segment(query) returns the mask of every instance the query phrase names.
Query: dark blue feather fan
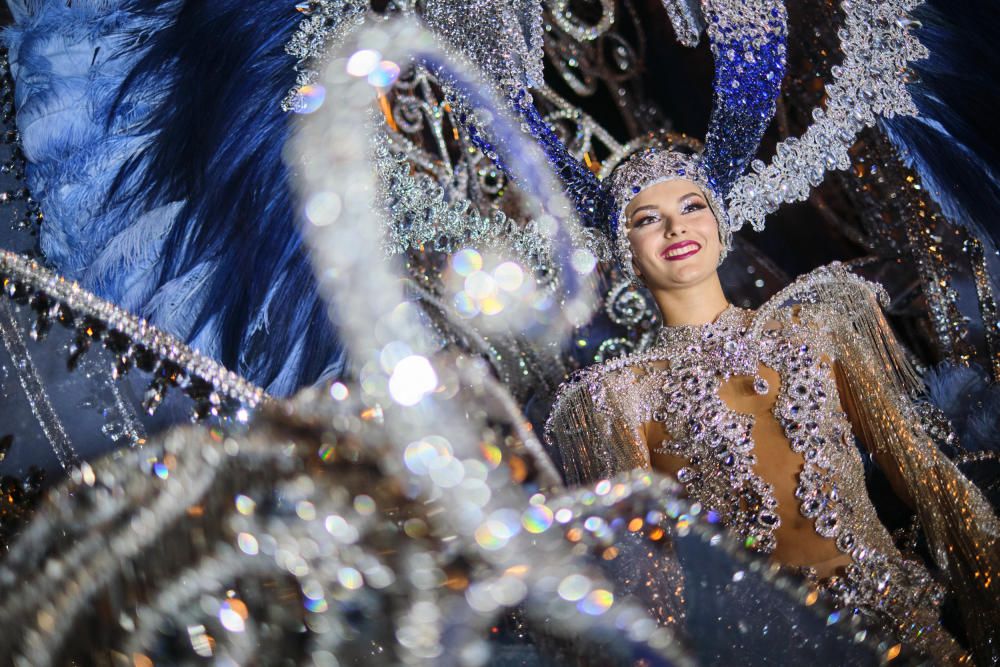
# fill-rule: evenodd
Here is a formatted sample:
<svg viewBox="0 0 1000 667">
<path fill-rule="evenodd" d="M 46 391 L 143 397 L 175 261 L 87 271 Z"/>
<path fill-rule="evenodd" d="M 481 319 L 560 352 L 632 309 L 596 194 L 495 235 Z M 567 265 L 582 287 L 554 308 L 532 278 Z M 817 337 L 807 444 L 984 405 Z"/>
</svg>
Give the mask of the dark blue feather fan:
<svg viewBox="0 0 1000 667">
<path fill-rule="evenodd" d="M 97 293 L 140 314 L 276 394 L 283 395 L 323 377 L 340 375 L 344 366 L 343 353 L 318 293 L 297 227 L 297 217 L 282 149 L 290 133 L 291 116 L 280 109 L 281 99 L 295 83 L 294 60 L 283 48 L 301 19 L 293 3 L 252 0 L 202 2 L 143 0 L 79 0 L 72 4 L 23 0 L 12 6 L 17 24 L 4 35 L 18 67 L 19 121 L 33 163 L 27 179 L 48 213 L 41 237 L 43 251 L 55 267 Z"/>
<path fill-rule="evenodd" d="M 122 181 L 131 173 L 143 174 L 141 181 L 117 188 L 117 192 L 150 208 L 174 201 L 185 201 L 165 242 L 159 284 L 170 284 L 206 264 L 213 268 L 202 284 L 202 299 L 193 315 L 189 339 L 212 341 L 220 361 L 278 394 L 285 394 L 322 376 L 341 373 L 344 358 L 319 297 L 297 227 L 296 212 L 282 150 L 290 132 L 290 117 L 278 107 L 281 99 L 295 83 L 293 60 L 283 49 L 300 19 L 292 4 L 265 1 L 219 0 L 208 3 L 186 1 L 172 22 L 153 39 L 121 90 L 122 104 L 160 88 L 162 96 L 158 112 L 149 116 L 148 128 L 155 136 L 146 148 L 122 168 Z M 162 4 L 153 0 L 137 0 L 133 6 L 137 12 L 155 13 Z"/>
<path fill-rule="evenodd" d="M 901 152 L 905 162 L 917 171 L 923 182 L 949 219 L 979 234 L 987 244 L 1000 242 L 1000 225 L 996 222 L 1000 204 L 1000 139 L 996 127 L 996 111 L 1000 106 L 1000 87 L 995 76 L 1000 70 L 1000 52 L 991 41 L 1000 22 L 1000 9 L 993 0 L 975 0 L 959 3 L 931 0 L 913 11 L 913 17 L 921 24 L 913 30 L 930 52 L 930 57 L 911 65 L 917 79 L 908 86 L 921 115 L 914 117 L 899 116 L 881 120 L 881 127 Z"/>
</svg>

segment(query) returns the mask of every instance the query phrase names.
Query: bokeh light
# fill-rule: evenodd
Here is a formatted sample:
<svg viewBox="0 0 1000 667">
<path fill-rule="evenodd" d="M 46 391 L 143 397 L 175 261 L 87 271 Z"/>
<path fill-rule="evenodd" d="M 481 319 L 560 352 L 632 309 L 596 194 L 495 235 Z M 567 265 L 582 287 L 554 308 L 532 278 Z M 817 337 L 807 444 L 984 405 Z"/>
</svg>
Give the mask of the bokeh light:
<svg viewBox="0 0 1000 667">
<path fill-rule="evenodd" d="M 374 71 L 379 65 L 382 60 L 382 54 L 378 51 L 371 49 L 362 49 L 351 55 L 346 64 L 346 72 L 352 76 L 361 77 L 366 77 Z"/>
<path fill-rule="evenodd" d="M 404 406 L 413 406 L 420 402 L 426 394 L 433 392 L 438 386 L 437 374 L 427 358 L 419 355 L 412 355 L 403 359 L 396 364 L 389 379 L 389 393 L 393 400 Z"/>
<path fill-rule="evenodd" d="M 326 96 L 326 88 L 319 84 L 308 84 L 301 86 L 298 90 L 298 97 L 297 104 L 293 109 L 296 114 L 310 114 L 316 112 L 324 103 Z"/>
<path fill-rule="evenodd" d="M 549 508 L 544 505 L 533 505 L 522 513 L 522 525 L 527 532 L 534 533 L 541 533 L 548 529 L 553 523 L 554 517 L 553 513 Z"/>
<path fill-rule="evenodd" d="M 392 61 L 386 60 L 382 60 L 367 76 L 368 82 L 372 85 L 379 88 L 388 88 L 397 80 L 400 74 L 401 70 L 398 64 Z"/>
</svg>

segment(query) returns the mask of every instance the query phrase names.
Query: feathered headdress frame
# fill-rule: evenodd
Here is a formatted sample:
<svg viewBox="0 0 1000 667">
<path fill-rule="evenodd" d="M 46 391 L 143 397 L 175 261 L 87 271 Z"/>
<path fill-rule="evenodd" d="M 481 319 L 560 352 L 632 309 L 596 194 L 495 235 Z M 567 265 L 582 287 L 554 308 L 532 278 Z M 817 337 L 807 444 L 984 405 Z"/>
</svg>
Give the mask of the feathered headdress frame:
<svg viewBox="0 0 1000 667">
<path fill-rule="evenodd" d="M 785 203 L 804 200 L 829 170 L 850 167 L 848 150 L 862 130 L 898 116 L 916 116 L 918 112 L 908 89 L 914 62 L 927 57 L 927 50 L 910 30 L 916 25 L 910 14 L 923 0 L 854 0 L 842 3 L 844 22 L 838 32 L 844 56 L 826 87 L 825 105 L 813 110 L 814 121 L 802 136 L 783 139 L 769 163 L 753 159 L 774 112 L 786 66 L 787 14 L 781 0 L 662 0 L 681 44 L 695 46 L 703 32 L 707 35 L 715 64 L 712 113 L 699 168 L 707 189 L 727 213 L 722 221 L 728 235 L 748 224 L 759 231 L 768 215 Z M 452 0 L 446 3 L 426 3 L 440 9 L 421 17 L 434 29 L 475 60 L 495 83 L 508 91 L 508 100 L 547 154 L 585 226 L 601 230 L 605 248 L 619 248 L 620 205 L 591 169 L 573 156 L 534 105 L 528 90 L 541 81 L 541 5 L 537 0 L 485 3 L 475 0 Z M 313 16 L 304 21 L 290 51 L 299 58 L 300 82 L 308 81 L 322 42 L 315 27 L 322 17 L 364 0 L 314 0 L 302 4 Z M 488 156 L 501 154 L 486 128 L 477 128 L 471 118 L 466 125 L 470 142 Z M 594 31 L 582 39 L 595 39 L 600 31 Z M 469 21 L 486 30 L 468 29 Z M 496 25 L 506 26 L 497 39 Z M 516 183 L 517 174 L 506 173 Z"/>
<path fill-rule="evenodd" d="M 730 234 L 749 224 L 757 231 L 763 228 L 766 217 L 785 203 L 805 200 L 829 170 L 850 168 L 849 150 L 863 129 L 919 115 L 910 90 L 914 63 L 928 57 L 928 50 L 911 31 L 920 26 L 910 16 L 922 0 L 854 0 L 842 3 L 844 22 L 838 33 L 844 58 L 826 87 L 824 106 L 812 110 L 813 122 L 801 136 L 783 139 L 769 163 L 753 158 L 774 112 L 786 66 L 787 17 L 783 3 L 777 0 L 702 0 L 700 17 L 691 3 L 678 0 L 665 2 L 679 38 L 685 45 L 694 46 L 700 26 L 704 24 L 715 62 L 713 107 L 699 170 L 706 188 L 727 212 L 720 220 Z M 577 210 L 586 225 L 604 230 L 613 248 L 619 250 L 620 206 L 609 193 L 607 185 L 570 155 L 524 92 L 511 96 L 527 127 L 545 149 L 577 203 Z M 619 251 L 616 258 L 627 273 L 631 258 Z M 635 170 L 645 180 L 648 169 Z M 629 187 L 645 187 L 645 182 L 635 182 Z M 674 4 L 686 11 L 669 11 Z"/>
<path fill-rule="evenodd" d="M 586 225 L 605 231 L 616 261 L 627 274 L 631 273 L 631 254 L 624 228 L 624 209 L 630 200 L 644 188 L 672 179 L 683 178 L 693 181 L 702 189 L 720 225 L 720 238 L 728 249 L 734 229 L 724 202 L 735 181 L 743 174 L 754 155 L 774 113 L 786 64 L 787 16 L 783 3 L 772 0 L 751 0 L 731 2 L 709 0 L 703 3 L 703 18 L 714 59 L 713 107 L 703 151 L 699 153 L 673 151 L 668 148 L 644 148 L 627 159 L 602 183 L 595 174 L 572 157 L 524 93 L 512 95 L 513 102 L 531 132 L 543 146 L 577 204 L 577 211 Z M 692 34 L 688 20 L 678 24 L 682 16 L 670 15 L 679 34 L 689 46 L 697 42 L 697 33 Z"/>
</svg>

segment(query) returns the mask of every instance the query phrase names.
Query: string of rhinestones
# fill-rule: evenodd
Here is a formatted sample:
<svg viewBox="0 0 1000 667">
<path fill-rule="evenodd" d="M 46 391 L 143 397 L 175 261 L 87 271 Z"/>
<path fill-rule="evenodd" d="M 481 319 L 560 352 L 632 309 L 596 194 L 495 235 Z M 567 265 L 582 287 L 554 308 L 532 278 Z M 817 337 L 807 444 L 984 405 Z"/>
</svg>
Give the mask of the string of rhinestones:
<svg viewBox="0 0 1000 667">
<path fill-rule="evenodd" d="M 11 303 L 0 295 L 0 336 L 17 372 L 18 378 L 30 409 L 63 470 L 68 470 L 79 464 L 79 458 L 66 431 L 50 399 L 12 311 Z"/>
<path fill-rule="evenodd" d="M 195 400 L 198 416 L 236 413 L 254 407 L 267 398 L 264 391 L 211 359 L 193 350 L 174 337 L 70 282 L 35 262 L 10 251 L 1 251 L 0 256 L 0 280 L 6 296 L 16 305 L 29 305 L 37 314 L 32 336 L 42 337 L 55 322 L 75 329 L 78 335 L 70 348 L 68 363 L 71 370 L 94 342 L 100 341 L 118 357 L 114 373 L 123 374 L 134 366 L 153 374 L 153 380 L 144 400 L 144 409 L 153 412 L 171 387 L 180 388 Z"/>
</svg>

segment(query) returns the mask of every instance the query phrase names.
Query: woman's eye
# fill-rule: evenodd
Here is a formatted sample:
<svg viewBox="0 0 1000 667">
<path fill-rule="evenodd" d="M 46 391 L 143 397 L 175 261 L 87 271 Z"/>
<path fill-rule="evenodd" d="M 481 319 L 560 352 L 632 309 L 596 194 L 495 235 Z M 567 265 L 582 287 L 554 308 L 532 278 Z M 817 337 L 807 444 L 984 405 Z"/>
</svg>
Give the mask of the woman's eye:
<svg viewBox="0 0 1000 667">
<path fill-rule="evenodd" d="M 633 224 L 634 227 L 640 227 L 655 221 L 659 219 L 659 216 L 655 215 L 647 215 L 649 216 L 644 216 L 636 220 Z"/>
<path fill-rule="evenodd" d="M 681 214 L 686 214 L 692 212 L 704 209 L 706 207 L 700 203 L 690 203 L 683 206 L 681 210 Z"/>
</svg>

